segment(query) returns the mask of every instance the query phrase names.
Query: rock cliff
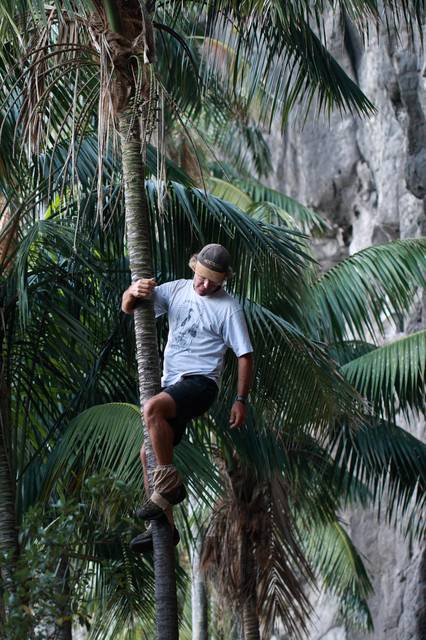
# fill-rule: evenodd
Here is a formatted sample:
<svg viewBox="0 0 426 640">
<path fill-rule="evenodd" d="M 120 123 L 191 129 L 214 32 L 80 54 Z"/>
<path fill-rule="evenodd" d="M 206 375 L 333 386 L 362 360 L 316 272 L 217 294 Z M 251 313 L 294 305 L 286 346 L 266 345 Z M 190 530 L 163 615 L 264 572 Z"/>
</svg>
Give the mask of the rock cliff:
<svg viewBox="0 0 426 640">
<path fill-rule="evenodd" d="M 369 42 L 364 46 L 352 25 L 346 23 L 346 29 L 336 20 L 330 20 L 328 31 L 330 49 L 375 105 L 376 113 L 368 119 L 334 113 L 329 120 L 320 119 L 312 112 L 303 128 L 290 122 L 283 140 L 278 134 L 270 137 L 276 171 L 271 184 L 324 215 L 331 222 L 331 230 L 326 237 L 315 242 L 317 256 L 323 268 L 327 268 L 344 257 L 370 245 L 394 239 L 424 235 L 426 228 L 425 206 L 426 186 L 426 87 L 423 55 L 418 36 L 411 42 L 403 25 L 389 34 L 383 27 L 377 35 L 372 28 Z M 332 602 L 321 600 L 317 607 L 317 618 L 312 627 L 310 640 L 426 640 L 426 554 L 418 544 L 411 545 L 398 534 L 377 521 L 377 513 L 358 510 L 344 515 L 355 544 L 364 555 L 376 590 L 370 601 L 375 627 L 373 634 L 361 634 L 344 628 L 336 616 Z M 425 302 L 419 297 L 411 316 L 401 331 L 410 332 L 424 327 L 426 322 Z M 405 427 L 423 439 L 425 423 L 414 421 Z"/>
</svg>

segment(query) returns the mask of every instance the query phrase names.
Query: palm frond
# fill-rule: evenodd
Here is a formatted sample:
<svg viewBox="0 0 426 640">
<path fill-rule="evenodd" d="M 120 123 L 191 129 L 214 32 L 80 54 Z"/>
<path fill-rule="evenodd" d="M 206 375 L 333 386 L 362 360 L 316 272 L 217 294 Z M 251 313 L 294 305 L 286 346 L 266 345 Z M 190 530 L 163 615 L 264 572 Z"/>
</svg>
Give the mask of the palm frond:
<svg viewBox="0 0 426 640">
<path fill-rule="evenodd" d="M 266 308 L 247 301 L 244 306 L 249 329 L 257 346 L 255 363 L 256 367 L 253 385 L 253 394 L 256 399 L 256 407 L 259 412 L 266 411 L 272 424 L 287 430 L 312 428 L 317 434 L 334 422 L 339 414 L 356 416 L 360 407 L 359 398 L 351 386 L 345 382 L 320 345 L 313 343 L 295 327 Z M 268 411 L 268 407 L 274 407 L 274 411 Z"/>
<path fill-rule="evenodd" d="M 207 182 L 210 194 L 227 201 L 233 204 L 241 210 L 246 211 L 253 205 L 253 202 L 248 195 L 234 184 L 218 178 L 210 177 Z"/>
<path fill-rule="evenodd" d="M 39 249 L 55 246 L 57 251 L 65 255 L 72 256 L 74 252 L 75 242 L 75 234 L 73 230 L 65 225 L 61 225 L 49 220 L 39 220 L 29 229 L 20 244 L 14 259 L 14 272 L 16 272 L 18 283 L 18 293 L 19 297 L 22 322 L 25 324 L 28 311 L 28 304 L 27 293 L 28 279 L 31 283 L 31 263 Z M 82 251 L 79 257 L 79 261 L 87 266 L 87 261 L 84 255 L 84 243 L 80 243 Z"/>
<path fill-rule="evenodd" d="M 256 173 L 258 177 L 269 175 L 272 170 L 270 149 L 266 138 L 247 107 L 234 95 L 221 95 L 217 96 L 209 92 L 209 101 L 205 102 L 201 118 L 195 122 L 203 138 L 207 138 L 210 147 L 216 150 L 216 156 L 219 152 L 223 163 L 225 158 L 241 175 L 249 177 Z M 220 92 L 221 82 L 218 83 Z"/>
<path fill-rule="evenodd" d="M 306 621 L 311 613 L 311 605 L 306 595 L 305 588 L 313 582 L 312 569 L 303 551 L 300 541 L 300 533 L 291 512 L 289 505 L 288 487 L 282 481 L 278 482 L 274 478 L 266 495 L 268 503 L 267 517 L 269 521 L 267 526 L 268 534 L 256 547 L 256 556 L 259 569 L 258 600 L 263 633 L 268 634 L 273 633 L 275 625 L 280 619 L 294 638 L 303 637 L 306 632 Z"/>
<path fill-rule="evenodd" d="M 212 194 L 230 202 L 251 215 L 255 219 L 270 224 L 287 226 L 300 229 L 304 233 L 317 231 L 322 233 L 327 227 L 327 223 L 318 215 L 293 199 L 277 191 L 264 186 L 257 181 L 233 177 L 226 180 L 216 177 L 210 177 L 207 183 Z"/>
<path fill-rule="evenodd" d="M 237 186 L 248 194 L 255 203 L 272 203 L 296 221 L 300 226 L 303 232 L 320 233 L 324 232 L 329 226 L 326 220 L 318 214 L 292 198 L 274 189 L 267 187 L 256 180 L 238 179 L 233 181 Z"/>
<path fill-rule="evenodd" d="M 124 482 L 136 488 L 141 500 L 143 492 L 143 475 L 139 455 L 143 439 L 142 425 L 140 411 L 137 406 L 124 403 L 111 403 L 91 407 L 73 419 L 50 456 L 49 462 L 46 468 L 44 483 L 46 497 L 59 477 L 66 477 L 73 472 L 85 477 L 106 468 L 111 471 Z M 176 451 L 176 464 L 199 500 L 208 503 L 221 489 L 217 471 L 204 452 L 190 445 L 188 441 L 183 441 Z"/>
<path fill-rule="evenodd" d="M 339 365 L 343 366 L 352 361 L 377 349 L 376 345 L 366 342 L 358 340 L 346 340 L 333 343 L 328 347 L 329 354 Z"/>
<path fill-rule="evenodd" d="M 365 340 L 368 335 L 374 339 L 377 329 L 384 334 L 386 321 L 390 321 L 397 325 L 400 317 L 410 310 L 417 287 L 425 287 L 426 242 L 424 238 L 392 241 L 386 244 L 373 246 L 356 253 L 321 275 L 314 287 L 312 299 L 313 305 L 312 317 L 314 326 L 320 323 L 331 342 L 345 338 Z"/>
<path fill-rule="evenodd" d="M 397 411 L 402 411 L 409 420 L 411 412 L 418 415 L 423 415 L 426 407 L 426 388 L 425 384 L 426 368 L 426 331 L 421 331 L 384 345 L 349 362 L 342 367 L 342 371 L 351 384 L 374 405 L 375 411 L 394 422 Z"/>
<path fill-rule="evenodd" d="M 425 506 L 426 464 L 426 445 L 403 429 L 391 423 L 385 422 L 366 422 L 364 427 L 354 430 L 344 425 L 340 428 L 330 446 L 335 453 L 335 459 L 341 468 L 348 469 L 350 476 L 356 477 L 368 487 L 379 510 L 379 515 L 382 510 L 388 522 L 399 526 L 406 533 L 421 537 L 424 533 L 424 520 L 422 516 Z"/>
<path fill-rule="evenodd" d="M 121 636 L 124 627 L 129 638 L 142 638 L 146 640 L 154 634 L 154 613 L 155 609 L 154 590 L 154 577 L 152 564 L 141 558 L 132 555 L 121 545 L 122 556 L 113 563 L 99 566 L 92 594 L 93 602 L 93 617 L 89 636 L 90 640 L 112 640 Z M 113 572 L 114 579 L 110 580 Z"/>
<path fill-rule="evenodd" d="M 340 602 L 340 609 L 346 627 L 358 628 L 364 631 L 372 631 L 373 623 L 366 599 L 372 593 L 373 588 L 362 559 L 360 555 L 342 524 L 336 520 L 322 525 L 311 520 L 311 526 L 303 529 L 302 543 L 307 557 L 321 580 L 322 587 L 324 591 L 337 596 Z"/>
<path fill-rule="evenodd" d="M 222 74 L 223 81 L 229 82 L 230 91 L 244 95 L 246 104 L 257 105 L 257 120 L 270 127 L 275 114 L 280 117 L 283 125 L 295 104 L 302 103 L 305 114 L 316 95 L 318 110 L 328 112 L 334 106 L 342 110 L 348 109 L 364 115 L 372 112 L 372 105 L 356 84 L 351 80 L 327 50 L 310 25 L 309 19 L 304 10 L 295 10 L 295 4 L 285 10 L 273 3 L 263 11 L 261 18 L 254 3 L 247 3 L 243 10 L 234 8 L 232 4 L 214 2 L 214 10 L 210 12 L 209 31 L 205 43 L 209 67 Z"/>
<path fill-rule="evenodd" d="M 204 243 L 215 240 L 229 247 L 237 277 L 230 284 L 230 290 L 240 298 L 249 297 L 256 301 L 260 298 L 264 304 L 275 304 L 278 298 L 284 298 L 293 313 L 297 312 L 304 286 L 303 273 L 305 264 L 313 261 L 306 251 L 303 235 L 297 231 L 252 220 L 235 206 L 198 189 L 185 189 L 177 183 L 172 183 L 169 189 L 163 219 L 157 213 L 157 184 L 148 180 L 146 184 L 148 200 L 152 212 L 153 228 L 152 245 L 154 249 L 154 271 L 161 274 L 160 279 L 175 279 L 191 273 L 187 265 L 188 255 L 197 252 Z M 267 273 L 269 277 L 260 284 L 262 275 Z M 279 294 L 275 285 L 281 283 Z"/>
<path fill-rule="evenodd" d="M 277 484 L 262 483 L 246 468 L 240 465 L 234 456 L 233 469 L 223 470 L 225 484 L 229 487 L 223 498 L 216 504 L 203 540 L 202 565 L 212 578 L 215 584 L 219 584 L 222 595 L 235 605 L 242 606 L 248 596 L 257 598 L 259 614 L 266 633 L 273 628 L 275 622 L 280 619 L 296 639 L 302 636 L 310 606 L 304 591 L 304 581 L 311 581 L 312 575 L 301 550 L 295 531 L 294 522 L 289 511 L 287 496 Z M 258 568 L 254 571 L 246 571 L 247 567 L 252 565 L 254 558 Z"/>
<path fill-rule="evenodd" d="M 260 128 L 251 118 L 247 117 L 248 121 L 240 120 L 241 115 L 241 108 L 238 103 L 229 113 L 230 123 L 224 122 L 222 127 L 216 132 L 213 139 L 214 143 L 228 161 L 232 162 L 233 166 L 244 174 L 253 175 L 254 172 L 258 177 L 267 176 L 272 172 L 272 160 L 270 148 L 268 142 Z"/>
<path fill-rule="evenodd" d="M 293 436 L 285 434 L 283 437 L 287 451 L 287 465 L 282 467 L 282 471 L 289 488 L 289 498 L 291 502 L 291 507 L 302 531 L 316 525 L 325 527 L 336 520 L 336 513 L 350 505 L 357 505 L 365 508 L 371 499 L 371 495 L 369 489 L 353 472 L 346 460 L 336 461 L 328 442 L 322 446 L 308 434 Z"/>
<path fill-rule="evenodd" d="M 154 20 L 154 26 L 157 32 L 156 43 L 156 55 L 159 62 L 157 66 L 157 72 L 168 95 L 170 95 L 182 112 L 186 112 L 190 116 L 195 117 L 202 107 L 202 93 L 205 88 L 202 81 L 201 72 L 201 59 L 199 50 L 194 43 L 182 30 L 187 26 L 185 21 L 170 21 L 168 25 L 164 19 L 160 22 Z M 166 117 L 170 122 L 170 114 Z"/>
</svg>

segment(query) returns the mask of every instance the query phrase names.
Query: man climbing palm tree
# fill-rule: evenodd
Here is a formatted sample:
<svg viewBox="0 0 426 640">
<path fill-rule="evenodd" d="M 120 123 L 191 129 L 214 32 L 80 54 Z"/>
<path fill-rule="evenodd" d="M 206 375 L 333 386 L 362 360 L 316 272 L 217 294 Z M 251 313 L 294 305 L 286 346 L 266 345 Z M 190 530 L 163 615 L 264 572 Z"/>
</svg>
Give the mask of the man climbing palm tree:
<svg viewBox="0 0 426 640">
<path fill-rule="evenodd" d="M 162 391 L 148 400 L 144 406 L 144 418 L 148 428 L 157 463 L 153 474 L 154 490 L 151 496 L 137 512 L 138 518 L 150 520 L 166 516 L 173 527 L 172 506 L 182 501 L 186 496 L 186 490 L 173 463 L 173 449 L 181 440 L 187 423 L 206 412 L 216 398 L 226 350 L 231 347 L 238 359 L 238 378 L 237 395 L 231 410 L 230 421 L 231 428 L 237 428 L 244 424 L 246 417 L 246 404 L 252 373 L 252 347 L 242 309 L 236 300 L 223 289 L 224 282 L 232 275 L 230 254 L 222 245 L 209 244 L 191 258 L 190 266 L 194 272 L 193 280 L 178 280 L 158 286 L 154 279 L 141 279 L 133 283 L 123 294 L 122 310 L 131 314 L 141 300 L 153 294 L 156 317 L 167 313 L 169 321 L 169 334 L 164 356 Z M 131 546 L 134 551 L 142 552 L 152 549 L 152 536 L 149 529 L 132 540 Z M 144 469 L 145 489 L 148 495 L 147 465 L 144 446 L 140 456 Z M 175 545 L 179 540 L 178 531 L 174 529 Z"/>
</svg>

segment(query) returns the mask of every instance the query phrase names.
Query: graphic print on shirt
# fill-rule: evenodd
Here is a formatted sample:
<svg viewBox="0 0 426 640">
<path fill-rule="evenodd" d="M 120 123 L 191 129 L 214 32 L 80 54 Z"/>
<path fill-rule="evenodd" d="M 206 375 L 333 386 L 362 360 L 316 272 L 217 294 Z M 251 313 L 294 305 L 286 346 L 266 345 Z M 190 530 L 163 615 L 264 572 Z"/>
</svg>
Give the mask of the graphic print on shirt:
<svg viewBox="0 0 426 640">
<path fill-rule="evenodd" d="M 172 340 L 170 346 L 173 349 L 185 349 L 189 347 L 196 335 L 201 323 L 201 316 L 198 308 L 194 308 L 193 306 L 188 306 L 179 306 L 176 313 L 176 317 L 174 323 Z"/>
</svg>

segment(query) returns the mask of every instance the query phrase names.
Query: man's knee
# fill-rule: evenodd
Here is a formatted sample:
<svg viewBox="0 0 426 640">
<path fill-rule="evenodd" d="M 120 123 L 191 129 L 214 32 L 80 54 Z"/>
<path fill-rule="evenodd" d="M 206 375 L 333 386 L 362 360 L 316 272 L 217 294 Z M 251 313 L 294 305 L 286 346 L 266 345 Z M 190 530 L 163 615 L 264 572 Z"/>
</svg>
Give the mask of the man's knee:
<svg viewBox="0 0 426 640">
<path fill-rule="evenodd" d="M 145 422 L 149 430 L 154 424 L 154 427 L 156 418 L 161 418 L 167 420 L 175 416 L 176 410 L 175 402 L 169 395 L 162 392 L 150 398 L 144 403 L 144 407 L 143 409 Z"/>
<path fill-rule="evenodd" d="M 144 414 L 144 419 L 146 424 L 149 429 L 151 425 L 156 416 L 161 415 L 156 397 L 157 396 L 153 396 L 145 402 L 143 410 Z"/>
</svg>

